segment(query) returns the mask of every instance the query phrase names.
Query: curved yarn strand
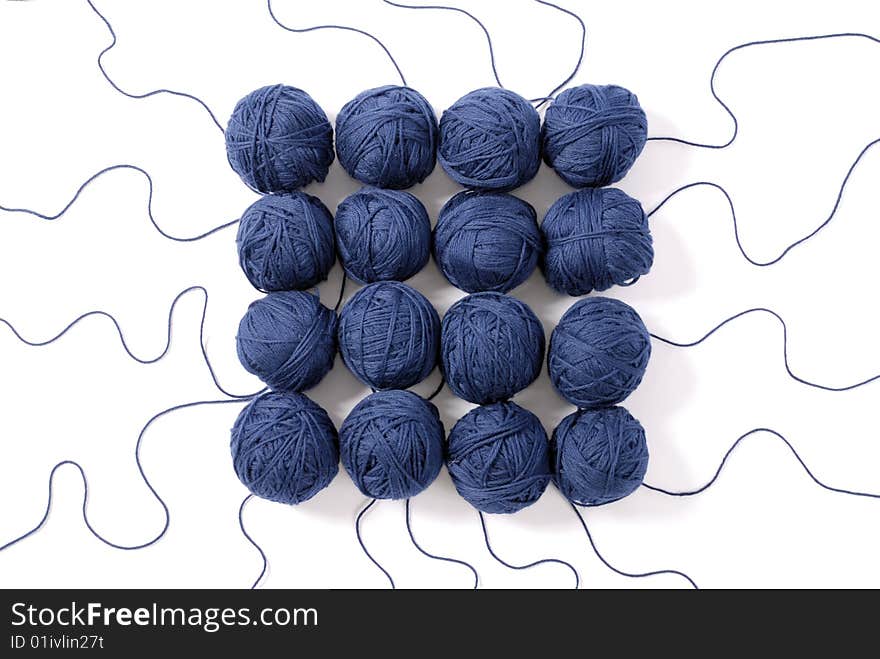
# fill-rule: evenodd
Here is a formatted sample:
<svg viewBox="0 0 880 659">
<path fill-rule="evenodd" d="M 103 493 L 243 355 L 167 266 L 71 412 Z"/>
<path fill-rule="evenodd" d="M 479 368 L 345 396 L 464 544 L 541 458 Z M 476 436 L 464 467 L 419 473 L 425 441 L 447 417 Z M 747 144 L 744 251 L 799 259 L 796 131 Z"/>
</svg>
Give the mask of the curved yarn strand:
<svg viewBox="0 0 880 659">
<path fill-rule="evenodd" d="M 568 567 L 574 575 L 575 579 L 575 590 L 579 589 L 580 585 L 580 579 L 578 571 L 569 563 L 561 559 L 551 558 L 540 559 L 531 563 L 524 565 L 514 565 L 505 561 L 498 556 L 493 549 L 490 542 L 484 515 L 479 509 L 477 513 L 480 519 L 484 538 L 487 549 L 493 558 L 498 562 L 508 568 L 514 570 L 525 570 L 543 564 L 558 564 Z"/>
<path fill-rule="evenodd" d="M 688 348 L 699 345 L 727 325 L 742 317 L 757 313 L 766 313 L 776 319 L 782 327 L 783 333 L 783 353 L 785 370 L 790 377 L 801 384 L 818 389 L 831 392 L 843 392 L 852 390 L 874 382 L 880 379 L 879 373 L 856 383 L 840 386 L 830 386 L 808 380 L 794 373 L 789 364 L 788 351 L 788 328 L 784 320 L 778 313 L 771 309 L 761 307 L 757 307 L 740 312 L 731 316 L 719 323 L 701 337 L 691 342 L 679 342 L 651 333 L 653 339 L 674 347 Z"/>
<path fill-rule="evenodd" d="M 117 36 L 109 20 L 97 9 L 92 0 L 86 0 L 91 9 L 102 21 L 110 32 L 112 39 L 110 45 L 100 52 L 97 59 L 97 65 L 102 75 L 114 89 L 125 96 L 134 99 L 143 99 L 162 94 L 167 94 L 192 100 L 199 104 L 208 114 L 221 133 L 225 133 L 225 130 L 204 100 L 192 94 L 162 88 L 139 94 L 131 93 L 124 90 L 112 79 L 104 68 L 103 57 L 117 45 Z"/>
<path fill-rule="evenodd" d="M 867 144 L 861 151 L 848 170 L 839 188 L 834 204 L 827 218 L 809 233 L 790 244 L 776 257 L 767 261 L 757 261 L 748 254 L 741 241 L 735 207 L 731 196 L 723 186 L 714 182 L 700 181 L 681 186 L 668 195 L 651 211 L 646 215 L 650 218 L 667 204 L 672 198 L 689 189 L 704 186 L 719 190 L 726 199 L 732 215 L 735 241 L 740 252 L 745 259 L 754 266 L 763 267 L 774 265 L 783 259 L 792 250 L 808 241 L 829 225 L 835 216 L 842 202 L 845 190 L 856 168 L 868 152 L 880 142 L 880 137 Z"/>
<path fill-rule="evenodd" d="M 214 405 L 244 402 L 238 399 L 222 399 L 218 400 L 206 400 L 180 404 L 167 408 L 152 416 L 141 429 L 135 447 L 135 461 L 140 475 L 148 489 L 163 509 L 165 520 L 161 531 L 153 538 L 145 542 L 133 545 L 122 545 L 109 540 L 96 530 L 88 518 L 88 497 L 89 489 L 86 474 L 82 466 L 74 460 L 63 460 L 54 466 L 49 474 L 48 497 L 45 512 L 37 525 L 23 534 L 0 546 L 1 552 L 37 533 L 46 523 L 51 512 L 53 497 L 53 485 L 56 472 L 65 465 L 72 465 L 79 471 L 84 487 L 82 514 L 85 525 L 91 534 L 101 542 L 115 549 L 130 551 L 146 548 L 158 542 L 166 533 L 170 524 L 170 511 L 166 503 L 156 490 L 148 478 L 141 463 L 140 450 L 144 436 L 152 424 L 160 418 L 177 411 L 204 405 Z"/>
<path fill-rule="evenodd" d="M 864 33 L 854 32 L 836 33 L 752 41 L 737 45 L 729 49 L 717 60 L 710 77 L 710 91 L 715 100 L 733 121 L 733 134 L 724 144 L 713 144 L 696 142 L 681 138 L 661 136 L 648 138 L 648 141 L 666 141 L 699 148 L 720 150 L 731 146 L 738 136 L 739 128 L 739 123 L 735 114 L 729 106 L 718 94 L 715 87 L 716 76 L 723 61 L 729 56 L 738 51 L 752 47 L 845 38 L 865 39 L 880 45 L 880 39 Z"/>
<path fill-rule="evenodd" d="M 499 87 L 505 88 L 499 77 L 493 42 L 490 33 L 483 22 L 473 14 L 461 8 L 441 5 L 409 5 L 387 0 L 381 0 L 386 4 L 395 7 L 409 9 L 449 10 L 462 14 L 468 17 L 479 26 L 485 36 L 489 52 L 491 66 L 494 79 Z M 586 27 L 582 19 L 574 12 L 548 1 L 542 0 L 534 0 L 540 4 L 553 8 L 574 18 L 580 25 L 582 34 L 579 55 L 575 66 L 571 73 L 548 94 L 542 97 L 531 99 L 530 102 L 537 103 L 539 108 L 553 98 L 555 94 L 568 84 L 580 70 L 584 57 L 586 37 Z"/>
<path fill-rule="evenodd" d="M 61 210 L 54 214 L 48 214 L 27 208 L 9 207 L 0 204 L 0 211 L 11 213 L 20 213 L 30 215 L 48 221 L 53 221 L 62 217 L 76 202 L 87 187 L 105 174 L 118 170 L 130 170 L 140 173 L 147 179 L 148 185 L 147 211 L 150 222 L 159 234 L 171 241 L 185 243 L 199 241 L 238 223 L 240 219 L 235 219 L 216 226 L 200 234 L 189 237 L 181 237 L 170 234 L 160 227 L 153 215 L 152 206 L 154 187 L 153 179 L 147 171 L 136 165 L 124 163 L 108 166 L 89 177 L 85 182 L 81 184 L 70 200 L 65 204 Z"/>
<path fill-rule="evenodd" d="M 25 338 L 12 323 L 4 318 L 0 318 L 0 325 L 5 325 L 20 342 L 32 347 L 42 347 L 58 341 L 77 325 L 90 317 L 103 317 L 109 319 L 113 325 L 124 351 L 133 360 L 143 365 L 148 365 L 156 363 L 166 356 L 170 350 L 172 337 L 174 311 L 181 299 L 190 293 L 196 291 L 202 292 L 205 298 L 201 314 L 199 339 L 202 355 L 216 388 L 223 394 L 235 399 L 248 399 L 260 394 L 263 390 L 249 394 L 232 394 L 221 385 L 208 356 L 204 339 L 205 326 L 209 296 L 206 288 L 200 285 L 195 285 L 187 288 L 176 295 L 169 307 L 165 345 L 155 357 L 140 357 L 132 351 L 127 342 L 119 321 L 111 313 L 101 310 L 94 310 L 82 314 L 69 323 L 59 332 L 50 338 L 42 340 L 33 340 Z"/>
<path fill-rule="evenodd" d="M 643 578 L 665 574 L 670 574 L 679 576 L 688 581 L 695 591 L 700 589 L 694 580 L 686 574 L 680 571 L 672 569 L 666 569 L 653 571 L 642 573 L 633 573 L 624 571 L 611 564 L 599 551 L 591 533 L 581 512 L 575 505 L 569 502 L 569 504 L 577 516 L 593 550 L 596 555 L 603 564 L 612 571 L 622 576 L 632 578 Z"/>
<path fill-rule="evenodd" d="M 360 529 L 361 519 L 365 514 L 378 500 L 373 499 L 358 513 L 355 524 L 355 528 L 357 539 L 363 551 L 369 560 L 386 576 L 390 583 L 392 589 L 396 589 L 396 587 L 393 579 L 389 572 L 374 558 L 367 548 L 362 538 Z"/>
<path fill-rule="evenodd" d="M 254 494 L 248 494 L 243 500 L 239 508 L 238 516 L 240 529 L 244 536 L 259 553 L 262 559 L 262 567 L 261 571 L 253 583 L 250 587 L 251 590 L 255 590 L 267 572 L 268 564 L 267 556 L 261 546 L 253 539 L 244 526 L 243 514 L 246 504 L 253 498 Z"/>
<path fill-rule="evenodd" d="M 438 396 L 443 389 L 446 383 L 445 379 L 441 374 L 441 379 L 439 383 L 435 389 L 425 400 L 431 401 Z"/>
<path fill-rule="evenodd" d="M 812 481 L 820 487 L 830 492 L 866 498 L 880 499 L 880 494 L 835 487 L 827 484 L 819 479 L 810 469 L 789 440 L 784 437 L 780 432 L 769 428 L 759 427 L 742 434 L 731 446 L 726 452 L 714 474 L 707 483 L 693 490 L 681 491 L 674 491 L 645 483 L 642 486 L 649 490 L 670 496 L 679 497 L 690 497 L 704 492 L 717 482 L 729 458 L 735 449 L 746 439 L 756 434 L 767 433 L 783 442 Z"/>
<path fill-rule="evenodd" d="M 346 287 L 347 277 L 343 269 L 342 277 L 339 294 L 334 309 L 335 312 L 338 312 L 343 302 L 344 295 Z"/>
<path fill-rule="evenodd" d="M 585 52 L 586 36 L 587 32 L 585 23 L 577 13 L 545 0 L 534 0 L 538 3 L 555 9 L 572 17 L 579 23 L 581 30 L 581 39 L 579 55 L 575 66 L 570 74 L 545 97 L 534 99 L 530 102 L 539 102 L 536 107 L 539 108 L 546 103 L 554 98 L 556 94 L 566 86 L 577 74 L 582 66 Z"/>
<path fill-rule="evenodd" d="M 468 568 L 472 573 L 474 577 L 474 590 L 478 590 L 479 576 L 475 568 L 469 563 L 463 560 L 436 555 L 425 550 L 416 540 L 413 533 L 411 525 L 411 499 L 408 498 L 405 503 L 405 513 L 406 525 L 409 536 L 413 544 L 418 551 L 429 558 L 436 560 L 458 564 Z"/>
<path fill-rule="evenodd" d="M 390 60 L 402 82 L 403 86 L 407 86 L 407 81 L 400 67 L 388 48 L 380 39 L 366 31 L 358 28 L 334 24 L 319 25 L 306 28 L 292 28 L 282 23 L 276 16 L 272 7 L 272 0 L 267 0 L 267 6 L 268 12 L 271 18 L 278 26 L 287 31 L 294 33 L 305 33 L 325 29 L 335 29 L 357 33 L 367 37 L 376 43 L 384 52 Z"/>
<path fill-rule="evenodd" d="M 386 4 L 399 8 L 421 10 L 419 9 L 436 10 L 446 10 L 456 12 L 465 15 L 478 25 L 486 37 L 494 79 L 499 87 L 504 88 L 499 76 L 497 69 L 493 43 L 489 32 L 485 25 L 475 16 L 469 12 L 461 8 L 441 5 L 409 5 L 393 2 L 390 0 L 381 0 Z"/>
</svg>

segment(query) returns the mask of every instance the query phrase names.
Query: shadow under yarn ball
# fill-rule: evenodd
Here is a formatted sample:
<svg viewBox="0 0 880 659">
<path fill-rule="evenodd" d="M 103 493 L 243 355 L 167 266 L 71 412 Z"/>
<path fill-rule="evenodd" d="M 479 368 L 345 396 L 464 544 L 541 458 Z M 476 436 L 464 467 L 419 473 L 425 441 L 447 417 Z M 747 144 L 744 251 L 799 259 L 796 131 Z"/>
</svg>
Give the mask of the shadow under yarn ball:
<svg viewBox="0 0 880 659">
<path fill-rule="evenodd" d="M 510 296 L 493 292 L 471 294 L 452 305 L 443 318 L 441 326 L 441 364 L 447 385 L 456 396 L 473 403 L 485 404 L 508 399 L 532 383 L 538 376 L 543 362 L 545 337 L 540 321 L 526 304 Z"/>
<path fill-rule="evenodd" d="M 550 445 L 553 468 L 553 480 L 564 496 L 575 504 L 593 506 L 605 504 L 624 498 L 636 490 L 642 484 L 647 468 L 649 457 L 644 428 L 624 407 L 611 407 L 588 411 L 578 411 L 564 418 L 552 434 Z"/>
<path fill-rule="evenodd" d="M 251 205 L 242 216 L 237 235 L 239 262 L 245 274 L 254 287 L 264 292 L 308 289 L 325 280 L 335 260 L 332 214 L 317 197 L 301 192 L 263 196 Z"/>
<path fill-rule="evenodd" d="M 455 182 L 470 188 L 504 191 L 513 189 L 530 181 L 537 173 L 540 163 L 540 119 L 538 113 L 527 100 L 511 91 L 495 87 L 475 90 L 462 97 L 443 113 L 440 123 L 440 139 L 438 158 L 445 171 Z"/>
<path fill-rule="evenodd" d="M 438 124 L 433 109 L 423 96 L 412 88 L 397 86 L 384 86 L 362 92 L 342 108 L 336 119 L 336 148 L 340 163 L 352 177 L 364 183 L 384 188 L 401 189 L 410 187 L 425 180 L 435 168 L 438 137 Z"/>
<path fill-rule="evenodd" d="M 588 188 L 565 195 L 555 202 L 547 212 L 541 227 L 546 243 L 546 252 L 541 266 L 549 285 L 556 290 L 574 296 L 584 295 L 594 290 L 603 291 L 614 285 L 626 285 L 649 272 L 653 263 L 654 252 L 648 220 L 640 203 L 619 189 L 613 188 L 592 189 Z"/>
<path fill-rule="evenodd" d="M 460 495 L 478 510 L 488 513 L 514 513 L 536 502 L 546 489 L 551 477 L 548 440 L 540 421 L 534 414 L 512 402 L 501 402 L 473 409 L 456 423 L 448 437 L 446 464 L 453 482 Z"/>
<path fill-rule="evenodd" d="M 302 394 L 292 393 L 268 392 L 254 399 L 241 411 L 232 429 L 230 445 L 234 469 L 241 482 L 255 495 L 268 500 L 286 504 L 296 504 L 306 501 L 330 484 L 338 471 L 337 433 L 326 411 Z"/>
<path fill-rule="evenodd" d="M 343 465 L 360 491 L 366 496 L 378 499 L 405 499 L 416 495 L 428 487 L 437 478 L 443 463 L 443 447 L 444 431 L 436 406 L 409 391 L 391 390 L 371 394 L 355 406 L 343 423 L 339 432 L 340 452 Z"/>
<path fill-rule="evenodd" d="M 365 187 L 346 198 L 338 206 L 335 219 L 336 243 L 342 265 L 347 275 L 359 283 L 394 280 L 403 281 L 417 274 L 427 263 L 430 255 L 431 233 L 430 219 L 425 208 L 417 198 L 408 192 Z"/>
<path fill-rule="evenodd" d="M 335 312 L 324 306 L 315 294 L 296 291 L 273 292 L 251 304 L 240 322 L 237 337 L 237 350 L 240 362 L 247 371 L 257 376 L 272 389 L 284 391 L 304 391 L 314 386 L 331 370 L 336 351 L 337 318 Z"/>
<path fill-rule="evenodd" d="M 263 193 L 292 191 L 315 181 L 324 181 L 334 157 L 332 127 L 324 111 L 306 92 L 297 88 L 283 85 L 272 85 L 255 90 L 240 100 L 235 107 L 225 132 L 227 156 L 231 167 L 250 188 Z"/>
<path fill-rule="evenodd" d="M 601 297 L 592 297 L 581 300 L 568 309 L 552 332 L 548 354 L 548 369 L 551 381 L 559 393 L 572 404 L 581 408 L 596 408 L 619 403 L 632 393 L 640 384 L 650 358 L 651 342 L 649 333 L 637 312 L 628 305 L 618 300 Z"/>
<path fill-rule="evenodd" d="M 435 259 L 447 280 L 457 287 L 471 293 L 483 291 L 506 292 L 523 283 L 532 273 L 542 252 L 542 240 L 534 208 L 526 202 L 507 193 L 466 191 L 454 195 L 441 209 L 434 233 L 434 251 Z"/>
<path fill-rule="evenodd" d="M 340 315 L 338 334 L 340 352 L 347 367 L 362 382 L 375 389 L 404 389 L 420 382 L 430 374 L 437 362 L 440 332 L 440 318 L 431 303 L 418 291 L 400 282 L 377 282 L 362 288 L 347 302 Z"/>
<path fill-rule="evenodd" d="M 586 84 L 563 91 L 546 110 L 542 132 L 543 154 L 544 160 L 565 182 L 574 187 L 603 187 L 623 179 L 644 148 L 647 138 L 647 118 L 639 103 L 637 96 L 625 88 L 613 85 L 600 86 Z"/>
</svg>

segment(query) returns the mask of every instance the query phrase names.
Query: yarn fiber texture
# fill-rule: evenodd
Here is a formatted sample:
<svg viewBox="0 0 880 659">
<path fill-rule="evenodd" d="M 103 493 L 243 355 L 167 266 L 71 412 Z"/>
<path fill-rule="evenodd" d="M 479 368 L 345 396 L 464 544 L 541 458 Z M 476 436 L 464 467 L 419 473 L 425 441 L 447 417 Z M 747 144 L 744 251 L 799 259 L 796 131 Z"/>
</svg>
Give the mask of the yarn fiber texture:
<svg viewBox="0 0 880 659">
<path fill-rule="evenodd" d="M 448 437 L 446 464 L 453 482 L 460 495 L 478 510 L 488 513 L 514 513 L 532 504 L 540 498 L 549 483 L 551 475 L 548 440 L 540 421 L 535 415 L 512 402 L 501 402 L 473 409 L 456 423 Z"/>
<path fill-rule="evenodd" d="M 564 418 L 552 434 L 550 445 L 555 483 L 565 497 L 577 504 L 592 506 L 613 502 L 630 494 L 642 484 L 647 468 L 649 456 L 643 427 L 624 407 L 611 407 L 590 411 L 578 411 Z"/>
<path fill-rule="evenodd" d="M 583 85 L 563 91 L 546 110 L 542 135 L 544 161 L 567 183 L 574 187 L 602 187 L 619 181 L 626 175 L 643 149 L 647 139 L 647 118 L 639 103 L 637 96 L 625 88 L 613 85 Z"/>
<path fill-rule="evenodd" d="M 386 190 L 373 187 L 365 187 L 343 200 L 337 210 L 335 221 L 337 249 L 346 274 L 359 283 L 394 280 L 403 281 L 418 273 L 426 264 L 430 256 L 431 228 L 427 211 L 416 197 L 404 191 Z"/>
<path fill-rule="evenodd" d="M 240 100 L 235 107 L 225 132 L 227 155 L 230 165 L 249 187 L 263 193 L 293 191 L 315 181 L 323 181 L 334 158 L 332 128 L 325 113 L 311 97 L 301 89 L 282 85 L 272 85 L 255 90 Z"/>
<path fill-rule="evenodd" d="M 537 379 L 543 361 L 545 336 L 540 322 L 526 304 L 510 296 L 493 292 L 471 294 L 452 305 L 443 318 L 441 329 L 441 364 L 447 385 L 455 395 L 473 403 L 485 404 L 508 399 Z"/>
<path fill-rule="evenodd" d="M 548 284 L 558 291 L 576 296 L 584 295 L 594 290 L 603 291 L 614 285 L 623 285 L 649 272 L 653 262 L 654 253 L 648 220 L 640 203 L 619 189 L 613 188 L 588 189 L 566 194 L 553 204 L 546 215 L 541 228 L 546 240 L 547 250 L 542 265 Z"/>
<path fill-rule="evenodd" d="M 303 290 L 314 286 L 326 278 L 335 261 L 332 217 L 329 210 L 317 197 L 301 192 L 267 195 L 260 198 L 245 211 L 238 228 L 237 241 L 240 265 L 250 282 L 261 291 Z"/>
<path fill-rule="evenodd" d="M 336 349 L 337 318 L 333 311 L 322 305 L 318 297 L 310 293 L 296 291 L 273 292 L 251 304 L 240 322 L 237 337 L 237 349 L 240 362 L 247 371 L 257 376 L 272 389 L 284 391 L 303 391 L 315 386 L 332 367 Z"/>
<path fill-rule="evenodd" d="M 384 188 L 399 189 L 408 188 L 425 180 L 435 167 L 438 138 L 438 124 L 433 109 L 422 95 L 409 87 L 384 86 L 362 92 L 343 107 L 336 119 L 336 148 L 340 163 L 352 177 L 364 183 Z"/>
<path fill-rule="evenodd" d="M 241 411 L 232 429 L 230 445 L 234 469 L 241 482 L 254 494 L 264 499 L 287 504 L 298 504 L 311 498 L 330 483 L 338 472 L 337 433 L 327 413 L 303 394 L 268 392 L 254 399 Z"/>
<path fill-rule="evenodd" d="M 562 317 L 551 335 L 548 359 L 548 371 L 553 385 L 566 400 L 580 408 L 596 408 L 615 404 L 625 399 L 638 387 L 645 372 L 651 353 L 650 335 L 638 313 L 628 305 L 618 300 L 601 297 L 590 297 L 575 303 Z"/>
<path fill-rule="evenodd" d="M 504 191 L 519 187 L 532 179 L 538 171 L 540 160 L 540 119 L 537 112 L 526 99 L 508 90 L 493 87 L 476 90 L 462 97 L 443 113 L 440 123 L 439 161 L 447 173 L 455 182 L 470 188 Z"/>
<path fill-rule="evenodd" d="M 542 244 L 543 240 L 538 226 L 534 208 L 525 201 L 506 193 L 465 191 L 454 195 L 441 209 L 434 233 L 434 256 L 441 270 L 450 283 L 470 293 L 485 291 L 506 292 L 521 284 L 531 275 L 543 251 Z"/>
<path fill-rule="evenodd" d="M 436 365 L 440 338 L 440 318 L 430 302 L 418 291 L 400 282 L 378 282 L 362 288 L 347 303 L 341 312 L 338 333 L 339 347 L 344 363 L 359 380 L 375 389 L 405 389 L 425 379 Z"/>
<path fill-rule="evenodd" d="M 359 490 L 366 496 L 378 499 L 405 499 L 420 493 L 434 481 L 442 467 L 444 430 L 436 407 L 431 403 L 408 391 L 393 390 L 373 393 L 356 405 L 341 426 L 339 436 L 342 463 Z"/>
</svg>

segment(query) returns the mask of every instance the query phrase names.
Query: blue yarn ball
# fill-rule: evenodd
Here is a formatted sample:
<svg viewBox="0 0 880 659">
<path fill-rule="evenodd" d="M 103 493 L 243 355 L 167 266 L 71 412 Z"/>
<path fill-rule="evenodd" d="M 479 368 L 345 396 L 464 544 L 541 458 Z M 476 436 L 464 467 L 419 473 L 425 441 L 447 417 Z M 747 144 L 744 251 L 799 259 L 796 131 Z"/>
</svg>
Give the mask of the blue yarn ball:
<svg viewBox="0 0 880 659">
<path fill-rule="evenodd" d="M 602 187 L 621 180 L 627 174 L 644 147 L 647 139 L 647 119 L 635 94 L 622 87 L 611 85 L 605 86 L 583 85 L 563 91 L 546 110 L 542 134 L 544 160 L 565 182 L 574 187 Z"/>
<path fill-rule="evenodd" d="M 378 499 L 405 499 L 416 495 L 428 487 L 438 475 L 443 463 L 443 448 L 444 430 L 436 407 L 431 403 L 408 391 L 390 390 L 375 393 L 365 398 L 355 406 L 341 426 L 339 436 L 342 463 L 359 490 L 366 496 Z"/>
<path fill-rule="evenodd" d="M 540 163 L 540 119 L 537 112 L 526 99 L 510 91 L 494 87 L 475 90 L 462 97 L 443 113 L 440 123 L 439 161 L 449 176 L 456 182 L 466 187 L 504 191 L 516 188 L 531 180 L 537 173 Z"/>
<path fill-rule="evenodd" d="M 439 316 L 429 301 L 415 289 L 398 282 L 378 282 L 362 288 L 347 302 L 340 315 L 338 334 L 340 352 L 345 364 L 358 379 L 374 389 L 404 389 L 424 380 L 436 365 L 440 332 Z"/>
<path fill-rule="evenodd" d="M 364 183 L 384 188 L 399 189 L 408 188 L 425 180 L 434 169 L 438 138 L 437 119 L 431 106 L 421 94 L 411 88 L 396 86 L 384 86 L 362 92 L 343 107 L 336 119 L 336 148 L 340 163 L 352 177 Z"/>
<path fill-rule="evenodd" d="M 541 228 L 546 240 L 547 249 L 542 265 L 548 284 L 558 291 L 576 296 L 584 295 L 594 290 L 603 291 L 614 285 L 623 285 L 649 272 L 653 262 L 654 253 L 648 220 L 639 202 L 616 188 L 588 189 L 566 194 L 553 204 L 546 215 Z"/>
<path fill-rule="evenodd" d="M 262 196 L 247 209 L 241 219 L 237 235 L 237 242 L 240 264 L 249 281 L 258 289 L 265 292 L 308 289 L 325 280 L 335 260 L 332 218 L 330 212 L 318 198 L 301 192 Z"/>
<path fill-rule="evenodd" d="M 492 291 L 507 292 L 524 282 L 532 273 L 542 252 L 542 237 L 538 227 L 534 208 L 525 201 L 506 193 L 466 191 L 454 195 L 441 209 L 434 233 L 434 256 L 441 270 L 450 283 L 468 292 Z"/>
<path fill-rule="evenodd" d="M 564 418 L 552 434 L 550 445 L 554 482 L 566 498 L 577 504 L 592 506 L 613 502 L 629 495 L 642 484 L 647 468 L 649 456 L 643 427 L 624 407 L 610 407 L 588 411 L 577 411 Z"/>
<path fill-rule="evenodd" d="M 563 315 L 551 336 L 548 357 L 548 369 L 551 381 L 559 393 L 572 404 L 582 408 L 596 408 L 615 404 L 625 399 L 638 387 L 645 372 L 651 353 L 650 335 L 638 313 L 628 305 L 618 300 L 601 297 L 590 297 L 577 302 Z"/>
<path fill-rule="evenodd" d="M 268 392 L 252 400 L 240 413 L 232 429 L 230 445 L 234 469 L 241 482 L 256 496 L 273 501 L 288 504 L 298 504 L 311 498 L 330 483 L 338 472 L 337 433 L 327 413 L 303 394 Z"/>
<path fill-rule="evenodd" d="M 478 510 L 488 513 L 514 513 L 536 502 L 545 490 L 550 480 L 551 474 L 547 436 L 539 420 L 535 415 L 512 402 L 501 402 L 473 409 L 456 423 L 448 437 L 446 464 L 453 482 L 459 494 Z"/>
<path fill-rule="evenodd" d="M 429 217 L 422 203 L 413 195 L 404 191 L 386 190 L 373 187 L 365 187 L 348 197 L 338 206 L 335 221 L 337 248 L 346 274 L 359 283 L 393 280 L 402 281 L 418 273 L 426 264 L 430 256 L 431 229 Z"/>
<path fill-rule="evenodd" d="M 293 191 L 315 181 L 323 181 L 334 158 L 332 128 L 323 110 L 307 93 L 297 88 L 281 85 L 272 85 L 255 90 L 240 100 L 236 105 L 225 131 L 227 155 L 230 165 L 249 187 L 263 193 Z"/>
<path fill-rule="evenodd" d="M 451 306 L 443 318 L 441 328 L 441 364 L 447 385 L 455 395 L 472 403 L 485 404 L 508 399 L 529 385 L 538 377 L 543 359 L 545 336 L 540 321 L 526 304 L 510 296 L 493 292 L 485 292 L 468 295 Z"/>
<path fill-rule="evenodd" d="M 315 294 L 296 291 L 273 292 L 251 304 L 240 322 L 237 337 L 237 350 L 240 362 L 247 371 L 257 376 L 272 389 L 284 391 L 303 391 L 315 386 L 332 367 L 336 349 L 337 315 L 322 304 Z"/>
</svg>

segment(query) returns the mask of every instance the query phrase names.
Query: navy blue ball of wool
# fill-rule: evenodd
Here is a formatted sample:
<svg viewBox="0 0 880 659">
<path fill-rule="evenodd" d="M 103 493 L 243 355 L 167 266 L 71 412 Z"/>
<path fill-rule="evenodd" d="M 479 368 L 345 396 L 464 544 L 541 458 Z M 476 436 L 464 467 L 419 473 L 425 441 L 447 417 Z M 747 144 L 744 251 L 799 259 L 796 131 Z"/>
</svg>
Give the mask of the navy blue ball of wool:
<svg viewBox="0 0 880 659">
<path fill-rule="evenodd" d="M 508 90 L 492 87 L 473 91 L 461 98 L 443 113 L 440 123 L 440 140 L 438 158 L 445 171 L 455 182 L 470 188 L 504 191 L 513 189 L 530 181 L 537 173 L 540 163 L 540 119 L 537 112 L 526 99 Z"/>
<path fill-rule="evenodd" d="M 425 180 L 435 167 L 438 138 L 438 125 L 434 111 L 423 96 L 412 88 L 397 86 L 384 86 L 362 92 L 342 108 L 336 120 L 336 148 L 340 163 L 352 177 L 364 183 L 384 188 L 399 189 L 408 188 Z"/>
<path fill-rule="evenodd" d="M 443 463 L 443 447 L 444 431 L 436 406 L 409 391 L 391 390 L 371 394 L 355 406 L 341 426 L 339 436 L 342 463 L 357 487 L 366 496 L 378 499 L 405 499 L 416 495 L 428 487 L 438 475 Z"/>
<path fill-rule="evenodd" d="M 237 242 L 240 264 L 249 281 L 258 289 L 265 292 L 308 289 L 325 280 L 335 261 L 333 222 L 330 212 L 318 198 L 302 192 L 265 195 L 251 205 L 242 216 L 237 235 Z"/>
<path fill-rule="evenodd" d="M 430 255 L 431 227 L 426 209 L 416 197 L 404 191 L 386 190 L 373 187 L 365 187 L 346 198 L 338 206 L 335 221 L 337 247 L 343 267 L 347 275 L 359 283 L 394 280 L 403 281 L 418 273 L 427 263 Z"/>
<path fill-rule="evenodd" d="M 332 367 L 336 351 L 337 318 L 335 312 L 324 306 L 315 294 L 296 291 L 273 292 L 251 304 L 240 322 L 237 337 L 237 349 L 240 362 L 247 371 L 257 376 L 272 389 L 283 391 L 303 391 L 316 385 Z"/>
<path fill-rule="evenodd" d="M 578 301 L 563 315 L 551 336 L 548 357 L 548 371 L 553 385 L 566 400 L 580 408 L 595 408 L 616 404 L 631 394 L 640 384 L 650 358 L 651 350 L 650 336 L 639 314 L 628 305 L 618 300 L 601 297 L 591 297 Z"/>
<path fill-rule="evenodd" d="M 448 437 L 446 464 L 453 482 L 460 495 L 478 510 L 488 513 L 514 513 L 536 502 L 544 492 L 551 478 L 548 440 L 540 421 L 535 415 L 512 402 L 501 402 L 473 409 L 456 423 Z"/>
<path fill-rule="evenodd" d="M 564 418 L 552 434 L 550 445 L 554 482 L 566 498 L 577 504 L 593 506 L 609 503 L 625 497 L 634 491 L 642 484 L 647 468 L 649 456 L 643 426 L 624 408 L 618 406 L 589 411 L 578 411 Z"/>
<path fill-rule="evenodd" d="M 437 362 L 440 332 L 440 318 L 430 302 L 418 291 L 400 282 L 377 282 L 364 287 L 347 302 L 340 315 L 338 334 L 340 352 L 345 364 L 358 379 L 374 389 L 404 389 L 422 381 L 430 374 Z"/>
<path fill-rule="evenodd" d="M 337 432 L 325 410 L 302 394 L 292 393 L 268 392 L 252 400 L 240 413 L 232 429 L 230 445 L 234 469 L 241 482 L 255 495 L 268 500 L 288 504 L 298 504 L 311 498 L 330 483 L 338 472 Z"/>
<path fill-rule="evenodd" d="M 532 383 L 539 375 L 544 355 L 545 335 L 540 321 L 526 304 L 510 296 L 493 292 L 471 294 L 452 305 L 443 318 L 441 326 L 441 366 L 448 386 L 455 395 L 472 403 L 485 404 L 508 399 Z"/>
<path fill-rule="evenodd" d="M 248 186 L 257 191 L 264 193 L 293 191 L 315 181 L 324 181 L 334 157 L 332 126 L 323 110 L 306 92 L 290 86 L 272 85 L 255 90 L 240 100 L 236 105 L 225 131 L 227 155 L 230 165 Z"/>
<path fill-rule="evenodd" d="M 543 242 L 534 208 L 526 202 L 506 193 L 466 191 L 455 195 L 442 207 L 434 233 L 434 257 L 448 281 L 459 288 L 471 293 L 485 291 L 507 292 L 524 282 L 532 273 L 543 250 Z"/>
<path fill-rule="evenodd" d="M 576 296 L 584 295 L 594 290 L 603 291 L 614 285 L 623 285 L 649 272 L 653 262 L 654 253 L 648 220 L 640 203 L 619 189 L 613 188 L 588 189 L 566 194 L 553 204 L 546 215 L 541 228 L 545 238 L 547 250 L 542 263 L 542 268 L 549 285 L 558 291 Z"/>
<path fill-rule="evenodd" d="M 635 94 L 622 87 L 611 85 L 603 86 L 583 85 L 563 91 L 548 108 L 545 115 L 542 137 L 544 159 L 566 183 L 574 187 L 602 187 L 621 180 L 628 172 L 645 146 L 647 138 L 647 119 Z"/>
</svg>

